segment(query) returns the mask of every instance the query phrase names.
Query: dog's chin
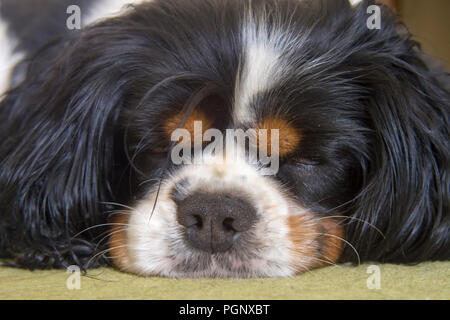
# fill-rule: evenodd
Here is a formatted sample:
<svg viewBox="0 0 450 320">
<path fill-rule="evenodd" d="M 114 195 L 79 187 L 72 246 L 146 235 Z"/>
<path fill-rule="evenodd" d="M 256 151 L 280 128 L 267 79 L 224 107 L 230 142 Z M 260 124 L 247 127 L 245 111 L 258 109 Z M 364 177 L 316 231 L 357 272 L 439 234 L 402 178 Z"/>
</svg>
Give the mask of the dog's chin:
<svg viewBox="0 0 450 320">
<path fill-rule="evenodd" d="M 137 247 L 130 244 L 130 236 L 128 232 L 131 214 L 123 214 L 112 217 L 109 242 L 109 256 L 114 266 L 122 271 L 136 274 L 142 276 L 161 276 L 175 278 L 249 278 L 290 277 L 314 269 L 331 265 L 337 263 L 342 252 L 344 244 L 343 238 L 344 230 L 340 221 L 334 218 L 312 217 L 305 215 L 288 217 L 285 222 L 288 227 L 287 241 L 278 246 L 275 244 L 272 248 L 264 247 L 263 242 L 258 243 L 258 239 L 249 236 L 245 241 L 240 241 L 228 251 L 224 252 L 211 253 L 192 247 L 182 239 L 173 245 L 170 254 L 157 254 L 158 250 L 150 253 L 151 248 Z"/>
</svg>

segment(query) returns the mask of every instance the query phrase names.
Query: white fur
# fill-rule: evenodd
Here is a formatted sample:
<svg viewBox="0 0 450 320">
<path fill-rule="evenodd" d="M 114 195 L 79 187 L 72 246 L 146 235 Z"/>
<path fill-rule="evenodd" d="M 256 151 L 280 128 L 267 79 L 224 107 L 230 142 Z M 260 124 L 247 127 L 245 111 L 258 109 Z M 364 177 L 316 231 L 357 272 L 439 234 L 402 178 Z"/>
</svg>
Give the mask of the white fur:
<svg viewBox="0 0 450 320">
<path fill-rule="evenodd" d="M 86 16 L 83 16 L 83 24 L 86 25 L 90 24 L 102 19 L 119 15 L 126 11 L 126 6 L 129 4 L 137 4 L 141 3 L 145 1 L 152 1 L 150 0 L 101 0 L 93 5 L 88 11 L 87 14 L 82 12 Z"/>
<path fill-rule="evenodd" d="M 292 276 L 301 268 L 307 269 L 313 262 L 312 254 L 298 254 L 300 248 L 294 248 L 294 244 L 289 234 L 291 230 L 287 218 L 296 215 L 303 215 L 309 219 L 310 213 L 290 201 L 288 196 L 278 184 L 271 179 L 261 174 L 262 169 L 256 165 L 250 165 L 252 159 L 245 159 L 238 153 L 236 158 L 230 158 L 227 152 L 224 160 L 220 158 L 207 158 L 199 165 L 188 165 L 163 182 L 154 215 L 150 217 L 156 195 L 154 190 L 131 212 L 127 234 L 127 249 L 130 262 L 129 271 L 144 275 L 159 275 L 173 277 L 277 277 Z M 170 197 L 170 192 L 175 185 L 181 185 L 180 181 L 188 181 L 189 185 L 182 191 L 187 196 L 196 191 L 204 191 L 215 193 L 231 191 L 245 198 L 256 208 L 259 220 L 252 230 L 257 244 L 253 249 L 254 257 L 233 257 L 232 263 L 239 271 L 239 266 L 245 265 L 249 270 L 245 275 L 223 267 L 215 255 L 211 255 L 211 264 L 208 268 L 193 272 L 177 271 L 175 267 L 181 262 L 195 259 L 195 252 L 183 241 L 183 227 L 178 224 L 176 216 L 176 205 Z M 245 64 L 240 66 L 242 75 L 237 81 L 234 98 L 234 123 L 251 122 L 255 120 L 250 107 L 253 97 L 257 94 L 271 88 L 280 80 L 289 64 L 281 56 L 292 49 L 292 44 L 301 45 L 303 36 L 286 33 L 277 23 L 270 31 L 265 23 L 265 17 L 255 17 L 249 13 L 243 28 Z M 305 251 L 315 246 L 311 238 L 304 241 Z"/>
<path fill-rule="evenodd" d="M 252 12 L 248 12 L 242 27 L 244 65 L 240 65 L 240 70 L 235 90 L 234 105 L 234 112 L 233 116 L 236 124 L 243 123 L 252 123 L 256 116 L 252 112 L 251 104 L 254 97 L 259 93 L 269 90 L 275 86 L 289 68 L 289 62 L 287 57 L 292 50 L 302 46 L 303 40 L 307 38 L 307 34 L 294 34 L 289 32 L 289 27 L 285 21 L 275 21 L 270 28 L 266 22 L 266 17 L 267 13 L 263 12 L 260 16 L 255 16 Z M 326 59 L 327 55 L 323 56 L 304 64 L 302 72 L 307 73 L 312 68 L 324 63 L 330 63 Z M 352 7 L 358 4 L 363 0 L 349 0 Z M 298 55 L 295 59 L 302 59 Z"/>
<path fill-rule="evenodd" d="M 245 56 L 246 61 L 243 67 L 242 79 L 241 77 L 238 82 L 238 87 L 236 91 L 235 107 L 234 112 L 234 119 L 236 123 L 245 122 L 250 122 L 254 120 L 254 116 L 251 112 L 250 104 L 253 97 L 258 93 L 270 89 L 277 79 L 277 68 L 280 62 L 279 58 L 280 54 L 276 48 L 270 47 L 270 45 L 256 39 L 248 40 Z"/>
<path fill-rule="evenodd" d="M 287 217 L 294 215 L 309 215 L 304 209 L 290 203 L 280 186 L 268 178 L 260 175 L 258 168 L 248 165 L 244 159 L 229 159 L 221 160 L 216 159 L 204 159 L 203 165 L 195 165 L 187 166 L 165 181 L 161 189 L 156 209 L 151 217 L 156 192 L 151 192 L 130 214 L 129 225 L 127 231 L 127 245 L 128 253 L 131 263 L 128 267 L 128 271 L 144 275 L 161 275 L 171 277 L 234 277 L 239 276 L 252 277 L 280 277 L 291 276 L 295 274 L 294 265 L 303 264 L 307 267 L 311 262 L 309 257 L 303 257 L 304 261 L 299 261 L 298 257 L 292 257 L 293 244 L 289 237 L 289 227 L 287 223 Z M 247 259 L 243 258 L 234 258 L 232 265 L 238 267 L 244 265 L 250 269 L 249 274 L 240 274 L 227 269 L 219 263 L 213 254 L 210 268 L 192 273 L 177 271 L 173 268 L 180 262 L 192 259 L 194 250 L 186 245 L 183 240 L 183 227 L 178 224 L 176 217 L 176 206 L 170 197 L 170 192 L 174 186 L 184 180 L 189 181 L 189 186 L 182 192 L 188 195 L 196 191 L 218 192 L 231 191 L 239 194 L 247 199 L 256 209 L 259 219 L 253 229 L 258 245 L 253 249 L 255 256 Z"/>
<path fill-rule="evenodd" d="M 267 36 L 269 32 L 264 23 L 264 16 L 259 21 L 250 13 L 245 21 L 242 35 L 244 47 L 243 46 L 244 65 L 240 66 L 240 73 L 242 76 L 237 79 L 237 84 L 235 92 L 234 119 L 236 123 L 245 122 L 250 122 L 255 118 L 251 111 L 250 104 L 254 96 L 258 93 L 271 88 L 278 78 L 280 67 L 280 58 L 281 52 L 274 41 Z"/>
<path fill-rule="evenodd" d="M 355 6 L 359 4 L 362 0 L 349 0 L 350 4 L 353 6 Z"/>
<path fill-rule="evenodd" d="M 261 174 L 261 170 L 255 165 L 250 165 L 248 160 L 240 158 L 232 159 L 225 156 L 225 160 L 214 158 L 204 160 L 203 164 L 187 166 L 163 182 L 155 209 L 152 215 L 157 190 L 153 190 L 129 212 L 129 223 L 126 232 L 127 241 L 125 245 L 130 263 L 127 267 L 128 271 L 143 275 L 159 275 L 173 277 L 199 276 L 204 277 L 227 277 L 232 276 L 275 277 L 293 276 L 300 265 L 307 269 L 312 262 L 313 257 L 305 255 L 299 256 L 292 253 L 297 249 L 289 236 L 290 229 L 288 218 L 294 215 L 310 216 L 309 212 L 297 205 L 290 202 L 289 197 L 277 183 Z M 213 254 L 210 267 L 197 272 L 189 273 L 174 269 L 176 265 L 194 257 L 193 249 L 185 244 L 183 238 L 183 228 L 177 221 L 175 204 L 171 198 L 170 193 L 173 187 L 186 179 L 190 182 L 184 191 L 186 195 L 198 190 L 213 192 L 232 191 L 243 196 L 255 207 L 259 220 L 253 228 L 253 233 L 257 239 L 252 258 L 234 257 L 231 264 L 237 269 L 245 265 L 249 270 L 247 274 L 239 274 L 224 267 Z M 273 30 L 269 30 L 265 23 L 265 17 L 255 17 L 249 14 L 243 29 L 245 64 L 241 66 L 242 76 L 237 82 L 234 103 L 234 119 L 236 123 L 253 121 L 254 117 L 249 108 L 253 98 L 257 94 L 273 87 L 289 66 L 287 61 L 283 61 L 282 54 L 289 52 L 292 44 L 301 45 L 301 36 L 287 33 L 275 25 Z M 13 53 L 14 42 L 7 36 L 7 26 L 0 21 L 0 42 L 3 46 L 0 52 L 0 92 L 6 88 L 10 68 L 20 59 L 21 55 Z M 103 0 L 92 8 L 83 20 L 85 25 L 125 12 L 124 6 L 132 0 Z M 305 241 L 305 245 L 315 245 L 310 241 Z"/>
<path fill-rule="evenodd" d="M 6 22 L 0 19 L 0 44 L 1 48 L 0 53 L 0 102 L 2 99 L 2 95 L 9 89 L 10 83 L 10 78 L 13 67 L 24 57 L 23 53 L 13 51 L 17 43 L 15 40 L 8 32 L 8 26 Z"/>
<path fill-rule="evenodd" d="M 252 99 L 259 93 L 269 90 L 281 79 L 286 70 L 289 66 L 289 62 L 284 58 L 292 49 L 294 44 L 297 46 L 302 44 L 302 35 L 289 33 L 288 26 L 280 26 L 286 22 L 279 21 L 275 22 L 270 28 L 266 22 L 266 12 L 257 17 L 250 11 L 244 21 L 242 28 L 243 47 L 244 65 L 240 65 L 240 70 L 235 91 L 234 108 L 234 117 L 235 123 L 250 122 L 255 119 L 251 106 Z"/>
</svg>

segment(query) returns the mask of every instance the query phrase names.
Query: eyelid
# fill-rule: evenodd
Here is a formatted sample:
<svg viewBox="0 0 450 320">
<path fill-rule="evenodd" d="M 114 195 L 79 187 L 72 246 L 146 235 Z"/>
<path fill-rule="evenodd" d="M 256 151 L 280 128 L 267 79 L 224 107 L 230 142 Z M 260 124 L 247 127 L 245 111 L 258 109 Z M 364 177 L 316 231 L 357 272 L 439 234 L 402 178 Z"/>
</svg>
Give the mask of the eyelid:
<svg viewBox="0 0 450 320">
<path fill-rule="evenodd" d="M 320 161 L 311 159 L 299 158 L 301 159 L 295 159 L 296 164 L 299 165 L 305 166 L 309 166 L 313 167 L 318 166 L 321 164 Z"/>
</svg>

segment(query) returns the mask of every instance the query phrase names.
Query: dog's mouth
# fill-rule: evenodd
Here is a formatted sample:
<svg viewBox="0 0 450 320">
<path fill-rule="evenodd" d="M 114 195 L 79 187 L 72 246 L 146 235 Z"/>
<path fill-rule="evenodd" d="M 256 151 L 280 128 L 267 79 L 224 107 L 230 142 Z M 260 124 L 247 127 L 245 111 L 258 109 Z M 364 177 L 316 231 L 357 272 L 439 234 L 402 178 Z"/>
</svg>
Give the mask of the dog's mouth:
<svg viewBox="0 0 450 320">
<path fill-rule="evenodd" d="M 313 269 L 335 264 L 338 260 L 343 249 L 344 241 L 343 237 L 344 231 L 340 221 L 333 218 L 321 218 L 311 219 L 304 216 L 296 216 L 288 218 L 290 229 L 287 234 L 286 242 L 268 244 L 263 241 L 259 241 L 257 236 L 247 234 L 227 250 L 211 251 L 191 246 L 180 232 L 180 238 L 170 244 L 171 254 L 163 256 L 153 256 L 154 261 L 147 261 L 152 267 L 147 269 L 142 266 L 144 257 L 138 251 L 145 251 L 145 248 L 132 248 L 129 239 L 129 214 L 115 215 L 111 220 L 111 235 L 109 241 L 109 255 L 115 267 L 123 271 L 145 276 L 163 276 L 177 278 L 230 278 L 285 277 L 293 276 Z"/>
</svg>

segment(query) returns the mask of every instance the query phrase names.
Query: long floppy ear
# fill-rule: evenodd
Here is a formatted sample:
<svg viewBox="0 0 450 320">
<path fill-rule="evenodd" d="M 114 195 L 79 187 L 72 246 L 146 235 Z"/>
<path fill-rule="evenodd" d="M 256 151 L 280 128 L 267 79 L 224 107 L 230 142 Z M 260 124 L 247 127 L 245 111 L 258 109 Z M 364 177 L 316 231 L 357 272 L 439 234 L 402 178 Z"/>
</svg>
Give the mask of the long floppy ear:
<svg viewBox="0 0 450 320">
<path fill-rule="evenodd" d="M 450 259 L 449 169 L 449 126 L 450 94 L 444 86 L 426 66 L 416 43 L 380 29 L 386 38 L 387 48 L 370 54 L 365 81 L 371 93 L 363 101 L 367 109 L 373 131 L 371 144 L 372 150 L 372 157 L 365 166 L 363 188 L 355 203 L 354 219 L 347 227 L 347 240 L 354 245 L 362 260 L 374 260 L 388 262 L 414 262 L 437 259 Z M 346 248 L 344 259 L 354 260 L 355 254 L 351 248 Z"/>
<path fill-rule="evenodd" d="M 128 81 L 120 62 L 127 59 L 119 45 L 128 46 L 132 44 L 120 43 L 119 33 L 101 28 L 96 31 L 86 30 L 82 36 L 84 40 L 76 39 L 69 43 L 42 52 L 31 62 L 25 81 L 6 96 L 0 106 L 0 165 L 0 255 L 13 258 L 13 263 L 31 268 L 48 267 L 58 267 L 75 263 L 82 266 L 92 254 L 95 245 L 92 240 L 95 235 L 99 235 L 104 229 L 92 229 L 72 239 L 78 232 L 106 221 L 104 214 L 108 207 L 103 203 L 112 200 L 114 191 L 113 168 L 124 166 L 114 162 L 123 142 L 117 135 L 116 125 Z M 42 64 L 42 58 L 51 58 L 51 54 L 59 50 L 63 52 L 56 58 L 52 58 L 50 62 Z"/>
</svg>

